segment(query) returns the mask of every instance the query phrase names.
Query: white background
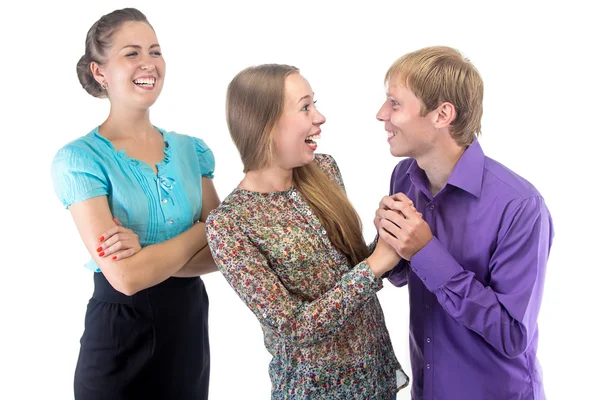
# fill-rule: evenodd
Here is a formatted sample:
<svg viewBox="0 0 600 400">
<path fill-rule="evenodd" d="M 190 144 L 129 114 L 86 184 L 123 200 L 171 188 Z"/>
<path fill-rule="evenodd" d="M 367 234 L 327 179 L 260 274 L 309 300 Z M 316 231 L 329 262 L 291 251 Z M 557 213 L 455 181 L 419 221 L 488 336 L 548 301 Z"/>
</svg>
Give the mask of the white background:
<svg viewBox="0 0 600 400">
<path fill-rule="evenodd" d="M 532 182 L 544 196 L 554 218 L 556 234 L 547 274 L 545 294 L 540 317 L 539 355 L 549 399 L 592 399 L 598 376 L 598 312 L 597 199 L 590 194 L 598 188 L 597 154 L 599 110 L 596 56 L 599 34 L 591 1 L 535 2 L 393 1 L 346 2 L 320 1 L 225 1 L 184 3 L 177 1 L 102 1 L 4 2 L 0 9 L 0 123 L 3 156 L 0 171 L 2 234 L 0 245 L 0 399 L 69 399 L 86 304 L 92 292 L 92 274 L 82 267 L 88 256 L 71 219 L 53 193 L 50 175 L 51 158 L 62 145 L 88 132 L 107 116 L 108 102 L 90 97 L 79 85 L 74 68 L 83 51 L 86 32 L 100 16 L 117 8 L 135 6 L 145 13 L 156 30 L 168 66 L 164 91 L 150 114 L 155 125 L 205 139 L 217 157 L 215 185 L 223 199 L 241 179 L 241 163 L 227 132 L 224 116 L 224 98 L 227 84 L 239 70 L 250 65 L 270 62 L 295 64 L 309 81 L 328 120 L 324 127 L 319 151 L 332 154 L 339 163 L 350 198 L 363 219 L 367 241 L 375 234 L 370 220 L 381 196 L 387 193 L 390 174 L 398 160 L 390 157 L 383 127 L 374 117 L 384 98 L 383 77 L 390 64 L 403 53 L 430 45 L 448 45 L 459 49 L 472 60 L 484 78 L 485 92 L 482 145 L 485 152 Z M 209 396 L 214 399 L 269 399 L 268 356 L 258 322 L 217 272 L 204 278 L 211 302 L 210 319 L 212 370 Z M 406 288 L 397 289 L 387 283 L 379 295 L 397 356 L 408 372 L 408 309 Z M 399 399 L 409 399 L 409 389 L 400 392 Z"/>
</svg>

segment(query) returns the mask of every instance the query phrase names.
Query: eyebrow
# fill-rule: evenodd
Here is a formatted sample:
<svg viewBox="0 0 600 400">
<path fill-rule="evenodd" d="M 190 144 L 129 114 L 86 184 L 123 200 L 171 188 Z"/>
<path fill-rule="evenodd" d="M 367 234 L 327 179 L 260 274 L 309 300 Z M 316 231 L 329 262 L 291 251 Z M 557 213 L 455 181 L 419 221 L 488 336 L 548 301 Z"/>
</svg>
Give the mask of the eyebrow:
<svg viewBox="0 0 600 400">
<path fill-rule="evenodd" d="M 121 50 L 125 49 L 126 48 L 130 47 L 138 49 L 142 49 L 142 46 L 136 45 L 125 45 Z M 158 44 L 154 44 L 150 46 L 150 50 L 151 49 L 155 47 L 160 47 L 160 45 Z"/>
<path fill-rule="evenodd" d="M 311 97 L 311 95 L 306 95 L 301 98 L 300 99 L 297 104 L 303 101 L 303 100 Z M 313 94 L 314 96 L 314 93 Z"/>
</svg>

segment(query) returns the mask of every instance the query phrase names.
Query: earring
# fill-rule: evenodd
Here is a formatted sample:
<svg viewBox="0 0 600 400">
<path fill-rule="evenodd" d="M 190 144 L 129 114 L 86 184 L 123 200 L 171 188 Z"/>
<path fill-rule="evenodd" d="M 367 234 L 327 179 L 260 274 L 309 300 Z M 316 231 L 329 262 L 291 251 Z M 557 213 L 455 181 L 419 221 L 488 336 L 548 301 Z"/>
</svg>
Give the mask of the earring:
<svg viewBox="0 0 600 400">
<path fill-rule="evenodd" d="M 104 90 L 106 90 L 107 86 L 107 84 L 104 80 L 101 84 L 101 88 Z"/>
</svg>

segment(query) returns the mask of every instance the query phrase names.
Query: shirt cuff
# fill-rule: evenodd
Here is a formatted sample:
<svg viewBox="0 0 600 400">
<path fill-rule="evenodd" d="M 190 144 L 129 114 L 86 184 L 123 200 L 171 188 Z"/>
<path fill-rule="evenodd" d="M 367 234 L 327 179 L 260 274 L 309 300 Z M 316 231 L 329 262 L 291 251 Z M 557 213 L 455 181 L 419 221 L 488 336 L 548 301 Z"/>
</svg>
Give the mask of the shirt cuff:
<svg viewBox="0 0 600 400">
<path fill-rule="evenodd" d="M 369 293 L 375 293 L 383 288 L 383 281 L 381 278 L 377 278 L 373 273 L 371 269 L 366 262 L 366 260 L 364 260 L 360 263 L 352 270 L 354 283 L 358 285 L 362 289 L 359 291 L 363 293 L 369 297 Z"/>
<path fill-rule="evenodd" d="M 407 260 L 401 259 L 397 265 L 392 269 L 384 273 L 381 278 L 383 279 L 387 278 L 390 282 L 396 286 L 399 286 L 399 282 L 403 280 L 406 275 L 404 270 L 407 265 Z"/>
<path fill-rule="evenodd" d="M 437 238 L 433 237 L 427 244 L 412 257 L 409 264 L 412 270 L 421 280 L 428 290 L 432 292 L 437 290 L 455 275 L 464 270 L 462 266 L 458 263 Z"/>
</svg>

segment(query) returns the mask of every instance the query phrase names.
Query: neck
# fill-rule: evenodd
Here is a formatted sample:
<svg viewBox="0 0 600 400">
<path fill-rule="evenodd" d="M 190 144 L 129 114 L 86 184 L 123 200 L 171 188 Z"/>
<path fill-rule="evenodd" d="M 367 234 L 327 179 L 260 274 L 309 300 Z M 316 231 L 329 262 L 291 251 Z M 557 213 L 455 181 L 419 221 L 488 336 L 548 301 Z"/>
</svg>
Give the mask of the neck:
<svg viewBox="0 0 600 400">
<path fill-rule="evenodd" d="M 109 139 L 132 138 L 143 140 L 156 133 L 156 130 L 149 120 L 149 109 L 137 110 L 119 108 L 111 106 L 111 110 L 107 119 L 100 127 L 103 135 Z"/>
<path fill-rule="evenodd" d="M 431 153 L 416 159 L 419 166 L 426 174 L 429 184 L 429 189 L 433 197 L 434 196 L 441 191 L 448 181 L 454 168 L 465 151 L 467 147 L 461 147 L 454 143 L 446 147 L 437 148 Z"/>
<path fill-rule="evenodd" d="M 278 166 L 272 166 L 270 167 L 257 170 L 248 171 L 240 183 L 239 187 L 246 190 L 264 193 L 267 192 L 275 192 L 288 190 L 293 184 L 293 169 L 285 169 Z"/>
</svg>

